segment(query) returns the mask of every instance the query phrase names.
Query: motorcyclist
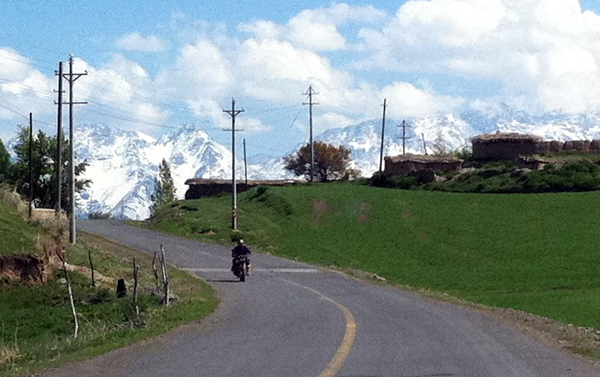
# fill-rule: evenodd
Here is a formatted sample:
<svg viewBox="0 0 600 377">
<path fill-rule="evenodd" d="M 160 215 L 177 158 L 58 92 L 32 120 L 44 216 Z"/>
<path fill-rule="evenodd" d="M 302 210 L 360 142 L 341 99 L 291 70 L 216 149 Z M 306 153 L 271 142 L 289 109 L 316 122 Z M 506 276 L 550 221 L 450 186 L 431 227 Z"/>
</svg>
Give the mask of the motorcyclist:
<svg viewBox="0 0 600 377">
<path fill-rule="evenodd" d="M 250 257 L 252 253 L 251 249 L 247 246 L 245 245 L 244 240 L 240 238 L 239 240 L 238 238 L 237 245 L 232 249 L 232 253 L 231 255 L 233 259 L 232 264 L 232 272 L 233 270 L 233 264 L 235 260 L 236 257 L 241 256 L 246 256 L 247 260 L 247 269 L 248 273 L 251 268 Z"/>
</svg>

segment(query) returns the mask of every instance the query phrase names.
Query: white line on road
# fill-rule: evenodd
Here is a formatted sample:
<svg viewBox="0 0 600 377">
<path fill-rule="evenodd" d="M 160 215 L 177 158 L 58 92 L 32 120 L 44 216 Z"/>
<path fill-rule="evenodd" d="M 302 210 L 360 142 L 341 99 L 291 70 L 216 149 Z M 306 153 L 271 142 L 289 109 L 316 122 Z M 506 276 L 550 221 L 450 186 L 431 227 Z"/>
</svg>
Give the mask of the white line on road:
<svg viewBox="0 0 600 377">
<path fill-rule="evenodd" d="M 319 271 L 318 269 L 310 268 L 254 268 L 250 271 L 255 272 L 269 272 L 292 273 L 318 273 Z M 182 270 L 190 272 L 231 272 L 231 270 L 227 268 L 181 268 Z"/>
</svg>

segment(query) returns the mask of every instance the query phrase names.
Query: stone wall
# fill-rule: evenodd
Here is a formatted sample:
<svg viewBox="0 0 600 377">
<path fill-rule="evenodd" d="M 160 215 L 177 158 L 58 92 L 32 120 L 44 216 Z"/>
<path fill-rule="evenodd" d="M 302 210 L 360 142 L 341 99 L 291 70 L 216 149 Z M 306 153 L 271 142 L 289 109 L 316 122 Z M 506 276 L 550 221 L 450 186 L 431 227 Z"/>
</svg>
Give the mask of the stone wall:
<svg viewBox="0 0 600 377">
<path fill-rule="evenodd" d="M 184 199 L 198 199 L 204 197 L 211 197 L 233 193 L 232 180 L 212 179 L 189 179 L 184 183 L 189 186 Z M 237 193 L 243 192 L 257 186 L 279 186 L 292 184 L 295 182 L 290 180 L 282 181 L 249 181 L 246 183 L 244 179 L 236 183 Z"/>
<path fill-rule="evenodd" d="M 600 140 L 576 140 L 563 142 L 559 141 L 543 141 L 538 136 L 519 134 L 494 134 L 478 136 L 472 139 L 473 160 L 515 160 L 522 156 L 528 156 L 543 153 L 577 152 L 584 153 L 596 153 L 600 154 Z"/>
<path fill-rule="evenodd" d="M 539 153 L 546 152 L 554 153 L 567 152 L 595 153 L 600 154 L 600 140 L 578 140 L 574 141 L 568 141 L 564 142 L 558 141 L 546 141 L 539 144 Z"/>
<path fill-rule="evenodd" d="M 402 156 L 389 157 L 385 157 L 384 175 L 403 175 L 411 172 L 426 171 L 452 171 L 460 169 L 462 165 L 462 160 L 451 157 L 416 155 L 400 155 Z"/>
</svg>

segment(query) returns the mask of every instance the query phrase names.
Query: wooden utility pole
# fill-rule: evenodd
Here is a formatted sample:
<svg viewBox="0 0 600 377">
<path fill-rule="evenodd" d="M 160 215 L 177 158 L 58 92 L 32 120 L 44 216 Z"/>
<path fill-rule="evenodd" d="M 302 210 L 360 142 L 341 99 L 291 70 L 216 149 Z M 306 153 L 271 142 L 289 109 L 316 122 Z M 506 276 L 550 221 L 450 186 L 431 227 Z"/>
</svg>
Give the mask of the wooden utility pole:
<svg viewBox="0 0 600 377">
<path fill-rule="evenodd" d="M 74 121 L 73 105 L 78 104 L 87 104 L 87 102 L 73 102 L 73 83 L 79 78 L 84 75 L 87 75 L 87 72 L 83 73 L 73 73 L 73 55 L 71 55 L 69 59 L 69 73 L 62 76 L 69 82 L 69 101 L 64 104 L 69 104 L 69 133 L 70 137 L 69 150 L 70 167 L 69 182 L 70 193 L 69 202 L 69 228 L 70 244 L 76 244 L 76 220 L 75 185 L 74 148 Z"/>
<path fill-rule="evenodd" d="M 382 172 L 383 162 L 384 139 L 385 125 L 386 110 L 387 104 L 386 99 L 384 99 L 383 108 L 382 127 L 381 142 L 380 153 L 379 172 Z"/>
<path fill-rule="evenodd" d="M 29 113 L 29 211 L 28 209 L 29 220 L 33 219 L 32 218 L 32 214 L 33 210 L 32 208 L 33 204 L 33 172 L 32 168 L 33 156 L 33 126 L 32 113 Z"/>
<path fill-rule="evenodd" d="M 231 131 L 232 135 L 232 184 L 233 188 L 232 207 L 232 229 L 237 231 L 237 187 L 235 167 L 235 132 L 243 130 L 235 130 L 235 119 L 237 115 L 244 111 L 244 109 L 240 110 L 235 110 L 235 101 L 236 100 L 232 99 L 232 106 L 231 110 L 227 110 L 223 109 L 223 112 L 227 113 L 231 116 L 232 120 L 232 129 L 224 129 L 224 131 Z"/>
<path fill-rule="evenodd" d="M 62 62 L 59 62 L 59 68 L 57 73 L 55 73 L 58 77 L 58 101 L 54 103 L 58 105 L 57 126 L 57 148 L 56 165 L 57 187 L 57 196 L 56 211 L 55 215 L 58 220 L 60 217 L 61 204 L 62 174 L 62 159 L 61 155 L 62 141 L 62 103 L 63 105 L 62 96 L 63 90 L 62 86 L 63 72 Z"/>
<path fill-rule="evenodd" d="M 243 139 L 243 145 L 244 159 L 244 163 L 245 181 L 246 186 L 248 183 L 247 166 L 246 149 L 246 141 L 247 140 Z"/>
<path fill-rule="evenodd" d="M 424 152 L 425 155 L 429 154 L 427 152 L 426 144 L 424 136 L 424 133 L 422 133 L 422 140 Z"/>
<path fill-rule="evenodd" d="M 411 126 L 407 126 L 405 120 L 403 120 L 402 123 L 401 128 L 402 126 L 402 154 L 405 155 L 405 144 L 407 139 L 411 139 L 411 137 L 406 137 L 406 128 Z"/>
<path fill-rule="evenodd" d="M 318 95 L 319 93 L 313 90 L 312 86 L 309 86 L 308 91 L 303 95 L 308 95 L 309 101 L 308 103 L 303 103 L 303 105 L 309 105 L 309 133 L 310 155 L 311 155 L 310 160 L 310 182 L 314 181 L 314 153 L 313 132 L 313 125 L 312 118 L 313 120 L 312 109 L 313 105 L 318 105 L 318 103 L 313 103 L 312 96 L 314 95 Z"/>
</svg>

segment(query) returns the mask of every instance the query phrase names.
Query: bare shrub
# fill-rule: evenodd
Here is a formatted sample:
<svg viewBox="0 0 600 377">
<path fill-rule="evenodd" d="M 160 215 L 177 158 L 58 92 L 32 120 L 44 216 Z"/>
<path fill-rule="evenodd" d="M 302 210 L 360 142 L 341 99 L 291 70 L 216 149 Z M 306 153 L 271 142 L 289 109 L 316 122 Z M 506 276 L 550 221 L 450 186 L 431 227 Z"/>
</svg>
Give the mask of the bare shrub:
<svg viewBox="0 0 600 377">
<path fill-rule="evenodd" d="M 16 210 L 23 215 L 28 215 L 28 203 L 22 198 L 20 194 L 16 192 L 13 188 L 5 185 L 1 185 L 0 188 L 0 201 L 6 204 L 12 208 Z"/>
<path fill-rule="evenodd" d="M 20 356 L 19 350 L 17 346 L 10 346 L 2 344 L 0 344 L 0 365 L 6 365 L 13 364 Z"/>
</svg>

